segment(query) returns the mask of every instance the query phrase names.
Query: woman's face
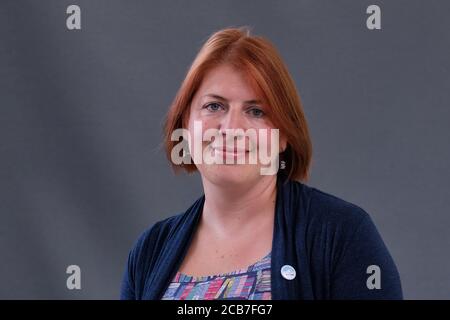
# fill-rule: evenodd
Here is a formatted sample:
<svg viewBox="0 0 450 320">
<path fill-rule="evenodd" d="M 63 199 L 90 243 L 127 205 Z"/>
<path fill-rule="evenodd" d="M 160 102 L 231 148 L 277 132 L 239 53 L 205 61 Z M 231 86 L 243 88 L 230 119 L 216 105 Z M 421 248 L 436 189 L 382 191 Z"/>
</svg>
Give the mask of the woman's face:
<svg viewBox="0 0 450 320">
<path fill-rule="evenodd" d="M 188 119 L 188 128 L 191 138 L 189 149 L 192 156 L 201 145 L 201 155 L 210 155 L 213 163 L 193 157 L 194 162 L 203 178 L 217 185 L 235 185 L 243 183 L 257 183 L 259 179 L 263 179 L 266 175 L 261 174 L 261 167 L 267 167 L 267 155 L 273 154 L 277 155 L 287 145 L 283 139 L 274 138 L 274 128 L 267 114 L 269 106 L 263 104 L 246 79 L 244 74 L 227 64 L 223 64 L 211 70 L 206 74 L 200 87 L 193 98 Z M 205 141 L 205 133 L 209 129 L 216 129 L 209 132 L 218 132 L 218 137 L 222 137 L 222 145 L 220 139 L 210 138 Z M 241 133 L 229 134 L 230 129 L 242 129 Z M 265 151 L 266 160 L 261 161 L 260 152 Z M 202 139 L 201 144 L 192 143 L 192 139 Z M 256 156 L 256 161 L 251 160 L 251 156 Z M 242 136 L 242 132 L 250 133 Z"/>
</svg>

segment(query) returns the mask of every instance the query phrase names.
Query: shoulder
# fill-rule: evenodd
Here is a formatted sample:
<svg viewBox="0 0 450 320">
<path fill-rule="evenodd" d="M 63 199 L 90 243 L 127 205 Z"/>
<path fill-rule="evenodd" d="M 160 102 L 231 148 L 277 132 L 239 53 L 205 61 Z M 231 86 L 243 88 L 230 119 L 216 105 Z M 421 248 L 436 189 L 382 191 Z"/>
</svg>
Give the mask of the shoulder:
<svg viewBox="0 0 450 320">
<path fill-rule="evenodd" d="M 138 262 L 144 262 L 147 266 L 158 259 L 163 249 L 171 248 L 177 243 L 184 241 L 185 237 L 189 235 L 189 232 L 197 220 L 200 212 L 199 208 L 204 203 L 204 195 L 195 201 L 187 210 L 181 213 L 178 213 L 156 222 L 145 230 L 138 238 L 131 250 L 130 258 L 136 260 L 141 260 Z"/>
<path fill-rule="evenodd" d="M 305 210 L 305 217 L 310 224 L 314 224 L 325 225 L 329 227 L 343 228 L 351 230 L 355 230 L 360 224 L 371 222 L 371 218 L 367 211 L 360 206 L 347 200 L 345 200 L 337 196 L 321 190 L 320 189 L 302 184 L 304 191 L 304 195 L 302 200 L 306 203 Z"/>
<path fill-rule="evenodd" d="M 121 291 L 121 299 L 141 299 L 144 291 L 144 286 L 148 272 L 148 271 L 153 269 L 157 263 L 161 251 L 175 222 L 179 218 L 181 214 L 178 214 L 156 222 L 141 233 L 129 251 L 127 262 L 123 277 Z"/>
<path fill-rule="evenodd" d="M 392 269 L 394 274 L 395 268 L 391 256 L 370 214 L 364 209 L 353 203 L 315 188 L 309 187 L 305 187 L 309 189 L 309 205 L 305 215 L 306 231 L 306 237 L 309 248 L 323 248 L 322 253 L 329 257 L 334 265 L 339 261 L 343 259 L 350 259 L 349 266 L 354 262 L 371 261 L 377 260 L 380 265 L 390 264 L 385 269 Z"/>
<path fill-rule="evenodd" d="M 157 221 L 145 229 L 137 238 L 129 251 L 127 268 L 130 276 L 133 281 L 143 280 L 141 279 L 135 279 L 135 277 L 145 276 L 145 270 L 153 268 L 159 257 L 159 254 L 167 243 L 171 233 L 177 222 L 183 214 L 177 214 L 167 218 Z"/>
<path fill-rule="evenodd" d="M 360 206 L 356 204 L 316 188 L 303 185 L 304 191 L 300 201 L 304 201 L 305 204 L 304 209 L 299 219 L 304 231 L 308 248 L 322 248 L 324 253 L 330 250 L 329 254 L 334 258 L 340 258 L 348 249 L 358 245 L 364 245 L 376 249 L 377 252 L 381 252 L 386 249 L 380 234 L 370 214 Z"/>
<path fill-rule="evenodd" d="M 366 210 L 355 204 L 315 188 L 306 187 L 309 201 L 308 209 L 306 213 L 307 247 L 314 257 L 312 265 L 320 275 L 324 270 L 330 270 L 332 285 L 329 297 L 339 299 L 402 299 L 402 292 L 400 278 L 397 268 L 393 259 L 370 215 Z M 370 276 L 374 271 L 371 267 L 375 267 L 383 273 L 382 281 L 384 283 L 372 291 L 372 281 L 375 276 Z"/>
<path fill-rule="evenodd" d="M 150 249 L 155 248 L 163 244 L 167 239 L 171 232 L 178 223 L 185 213 L 178 213 L 163 219 L 157 221 L 148 227 L 139 235 L 132 248 L 132 254 L 136 255 L 140 255 L 145 252 L 150 252 Z"/>
</svg>

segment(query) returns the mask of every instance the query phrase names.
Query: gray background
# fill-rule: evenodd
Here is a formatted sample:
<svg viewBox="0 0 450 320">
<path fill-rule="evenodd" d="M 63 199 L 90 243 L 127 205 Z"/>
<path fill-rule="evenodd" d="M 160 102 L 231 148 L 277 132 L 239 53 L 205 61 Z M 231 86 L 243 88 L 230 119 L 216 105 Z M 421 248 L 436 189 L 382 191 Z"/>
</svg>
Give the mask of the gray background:
<svg viewBox="0 0 450 320">
<path fill-rule="evenodd" d="M 302 97 L 314 144 L 314 157 L 310 185 L 359 205 L 370 213 L 392 254 L 400 271 L 405 299 L 450 298 L 450 218 L 449 214 L 450 196 L 449 104 L 450 92 L 450 1 L 241 1 L 0 1 L 0 9 L 0 298 L 116 299 L 128 251 L 140 233 L 156 221 L 182 211 L 202 194 L 202 186 L 198 175 L 173 175 L 160 148 L 163 117 L 198 49 L 212 32 L 227 26 L 250 25 L 256 34 L 266 36 L 276 45 L 291 71 Z M 366 7 L 376 3 L 382 8 L 382 30 L 371 31 L 366 28 Z M 70 3 L 81 6 L 82 31 L 66 30 L 66 8 Z M 66 266 L 78 264 L 82 271 L 82 290 L 66 289 Z"/>
</svg>

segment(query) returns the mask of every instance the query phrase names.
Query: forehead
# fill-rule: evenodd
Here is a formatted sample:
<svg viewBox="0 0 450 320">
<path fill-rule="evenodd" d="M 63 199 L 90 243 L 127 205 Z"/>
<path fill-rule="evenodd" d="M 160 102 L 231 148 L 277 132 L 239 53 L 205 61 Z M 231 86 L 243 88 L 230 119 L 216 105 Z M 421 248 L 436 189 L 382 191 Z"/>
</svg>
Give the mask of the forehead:
<svg viewBox="0 0 450 320">
<path fill-rule="evenodd" d="M 201 99 L 206 94 L 212 94 L 219 95 L 229 100 L 254 100 L 260 97 L 254 89 L 246 74 L 229 65 L 223 64 L 210 70 L 206 73 L 200 86 L 197 94 Z"/>
</svg>

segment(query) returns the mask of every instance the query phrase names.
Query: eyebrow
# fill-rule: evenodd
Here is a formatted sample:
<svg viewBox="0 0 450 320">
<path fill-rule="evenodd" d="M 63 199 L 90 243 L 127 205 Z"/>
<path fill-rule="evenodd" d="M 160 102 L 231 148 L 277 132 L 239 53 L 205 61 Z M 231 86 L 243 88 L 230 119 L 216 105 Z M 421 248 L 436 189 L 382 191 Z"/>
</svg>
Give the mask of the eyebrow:
<svg viewBox="0 0 450 320">
<path fill-rule="evenodd" d="M 215 94 L 207 94 L 202 97 L 211 97 L 220 100 L 224 101 L 228 101 L 227 99 L 219 95 Z M 244 103 L 249 104 L 259 104 L 263 102 L 260 100 L 252 99 L 254 100 L 250 100 L 244 101 Z"/>
</svg>

